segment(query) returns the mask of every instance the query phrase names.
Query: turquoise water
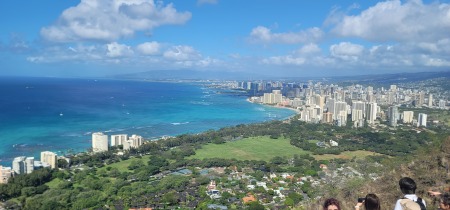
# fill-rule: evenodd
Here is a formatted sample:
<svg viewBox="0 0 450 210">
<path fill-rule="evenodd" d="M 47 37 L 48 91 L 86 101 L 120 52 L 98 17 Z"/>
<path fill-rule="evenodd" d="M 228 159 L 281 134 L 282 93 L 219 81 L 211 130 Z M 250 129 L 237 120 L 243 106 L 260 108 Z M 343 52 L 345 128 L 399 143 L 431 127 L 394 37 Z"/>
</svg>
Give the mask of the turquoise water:
<svg viewBox="0 0 450 210">
<path fill-rule="evenodd" d="M 0 78 L 0 165 L 11 165 L 12 158 L 21 155 L 38 157 L 41 151 L 49 150 L 62 154 L 83 151 L 91 147 L 91 133 L 101 131 L 109 135 L 121 133 L 140 135 L 147 139 L 157 138 L 165 135 L 173 136 L 186 133 L 197 133 L 212 129 L 218 129 L 223 127 L 246 123 L 252 123 L 287 118 L 295 113 L 289 110 L 248 103 L 245 96 L 218 93 L 218 90 L 206 88 L 199 84 L 109 80 L 44 78 Z"/>
</svg>

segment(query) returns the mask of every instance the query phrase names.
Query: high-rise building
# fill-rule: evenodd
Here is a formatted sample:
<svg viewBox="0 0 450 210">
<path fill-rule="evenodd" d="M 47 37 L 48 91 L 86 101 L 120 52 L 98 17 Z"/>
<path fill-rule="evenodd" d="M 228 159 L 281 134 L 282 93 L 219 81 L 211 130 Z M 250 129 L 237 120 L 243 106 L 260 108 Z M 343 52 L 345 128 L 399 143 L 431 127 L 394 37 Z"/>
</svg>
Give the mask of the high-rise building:
<svg viewBox="0 0 450 210">
<path fill-rule="evenodd" d="M 425 95 L 424 92 L 421 91 L 418 95 L 417 98 L 418 96 L 418 103 L 416 105 L 417 107 L 421 107 L 424 103 L 424 99 Z"/>
<path fill-rule="evenodd" d="M 423 126 L 424 127 L 428 126 L 427 125 L 427 114 L 421 113 L 420 112 L 418 116 L 418 120 L 417 127 Z"/>
<path fill-rule="evenodd" d="M 142 145 L 144 140 L 142 136 L 136 135 L 132 135 L 129 139 L 123 142 L 123 150 L 129 150 L 131 148 L 136 148 Z"/>
<path fill-rule="evenodd" d="M 359 120 L 364 119 L 363 112 L 362 110 L 356 109 L 352 109 L 352 121 L 354 122 Z"/>
<path fill-rule="evenodd" d="M 273 100 L 272 93 L 264 93 L 263 99 L 263 103 L 266 104 L 273 104 L 272 98 Z"/>
<path fill-rule="evenodd" d="M 108 136 L 104 134 L 101 132 L 97 132 L 92 134 L 92 146 L 93 152 L 99 152 L 108 151 Z"/>
<path fill-rule="evenodd" d="M 414 112 L 412 111 L 403 111 L 403 123 L 412 123 L 413 121 Z"/>
<path fill-rule="evenodd" d="M 370 124 L 374 124 L 376 119 L 377 113 L 377 103 L 370 103 L 368 104 L 367 105 L 366 114 L 367 122 Z"/>
<path fill-rule="evenodd" d="M 335 99 L 333 99 L 329 97 L 328 97 L 326 101 L 326 106 L 327 112 L 329 112 L 333 114 L 336 114 L 334 113 L 335 109 Z"/>
<path fill-rule="evenodd" d="M 446 101 L 441 99 L 440 101 L 439 99 L 439 108 L 444 109 L 446 108 Z"/>
<path fill-rule="evenodd" d="M 366 107 L 366 103 L 361 101 L 355 101 L 357 102 L 353 102 L 352 105 L 352 111 L 353 109 L 357 110 L 361 110 L 364 115 L 365 113 Z"/>
<path fill-rule="evenodd" d="M 336 119 L 339 123 L 338 122 L 338 126 L 345 126 L 347 122 L 347 111 L 345 110 L 341 111 L 339 111 L 338 117 Z"/>
<path fill-rule="evenodd" d="M 13 159 L 12 166 L 13 171 L 18 174 L 28 174 L 33 172 L 34 168 L 34 157 L 29 157 L 21 156 Z"/>
<path fill-rule="evenodd" d="M 52 169 L 56 168 L 57 166 L 57 155 L 55 153 L 48 151 L 43 151 L 45 152 L 41 152 L 41 157 L 40 161 L 46 163 L 50 165 Z"/>
<path fill-rule="evenodd" d="M 136 148 L 142 145 L 144 140 L 142 136 L 136 135 L 132 135 L 129 139 L 130 143 L 131 141 L 130 146 Z"/>
<path fill-rule="evenodd" d="M 278 104 L 276 103 L 281 103 L 282 101 L 282 97 L 281 90 L 274 90 L 272 91 L 273 97 L 273 103 Z"/>
<path fill-rule="evenodd" d="M 17 174 L 25 174 L 26 169 L 25 164 L 25 156 L 21 156 L 13 159 L 12 166 L 13 171 Z"/>
<path fill-rule="evenodd" d="M 395 126 L 393 127 L 397 126 L 397 121 L 399 118 L 398 107 L 396 106 L 390 106 L 388 110 L 388 112 L 389 122 L 390 126 Z"/>
<path fill-rule="evenodd" d="M 433 105 L 433 98 L 432 94 L 429 94 L 428 103 L 428 107 L 432 107 Z"/>
<path fill-rule="evenodd" d="M 390 85 L 390 89 L 389 90 L 393 92 L 397 91 L 397 86 L 395 85 Z"/>
<path fill-rule="evenodd" d="M 124 144 L 122 143 L 128 139 L 128 135 L 126 134 L 120 134 L 116 135 L 111 135 L 111 146 L 115 146 L 122 145 Z"/>
<path fill-rule="evenodd" d="M 345 102 L 335 102 L 334 108 L 334 112 L 333 112 L 335 117 L 335 121 L 336 120 L 342 116 L 345 115 L 345 118 L 347 118 L 347 109 L 348 111 L 347 103 Z M 343 113 L 344 111 L 345 113 L 345 114 Z"/>
<path fill-rule="evenodd" d="M 4 167 L 0 165 L 0 184 L 7 184 L 9 179 L 12 175 L 12 171 L 11 167 Z"/>
<path fill-rule="evenodd" d="M 323 115 L 322 119 L 323 123 L 332 123 L 333 121 L 333 113 L 327 112 L 325 113 L 323 113 Z"/>
<path fill-rule="evenodd" d="M 33 172 L 34 168 L 34 157 L 28 157 L 25 159 L 26 165 L 26 173 L 28 174 L 32 172 Z"/>
</svg>

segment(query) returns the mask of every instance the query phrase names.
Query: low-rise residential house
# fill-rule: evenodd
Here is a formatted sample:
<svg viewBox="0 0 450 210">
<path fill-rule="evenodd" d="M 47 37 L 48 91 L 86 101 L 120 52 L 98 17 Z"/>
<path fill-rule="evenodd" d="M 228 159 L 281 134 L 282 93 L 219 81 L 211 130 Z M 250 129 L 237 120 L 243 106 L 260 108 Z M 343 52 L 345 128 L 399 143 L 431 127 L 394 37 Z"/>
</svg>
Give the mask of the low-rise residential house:
<svg viewBox="0 0 450 210">
<path fill-rule="evenodd" d="M 249 193 L 248 192 L 247 196 L 243 197 L 242 199 L 244 204 L 251 202 L 257 201 L 256 197 L 253 195 Z"/>
</svg>

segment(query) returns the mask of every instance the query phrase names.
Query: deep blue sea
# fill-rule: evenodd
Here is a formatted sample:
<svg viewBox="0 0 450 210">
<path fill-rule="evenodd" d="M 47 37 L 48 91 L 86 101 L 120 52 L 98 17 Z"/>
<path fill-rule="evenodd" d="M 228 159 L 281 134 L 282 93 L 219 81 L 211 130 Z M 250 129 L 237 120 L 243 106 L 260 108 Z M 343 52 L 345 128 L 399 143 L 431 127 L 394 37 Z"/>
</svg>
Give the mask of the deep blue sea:
<svg viewBox="0 0 450 210">
<path fill-rule="evenodd" d="M 219 94 L 218 90 L 206 88 L 200 84 L 151 82 L 122 80 L 92 79 L 32 78 L 0 78 L 0 164 L 10 166 L 13 158 L 20 155 L 39 157 L 39 152 L 47 150 L 57 152 L 59 155 L 83 151 L 91 147 L 91 133 L 100 131 L 110 135 L 119 133 L 140 135 L 147 139 L 152 139 L 167 135 L 173 136 L 186 133 L 197 133 L 211 129 L 218 129 L 223 127 L 246 123 L 252 123 L 287 118 L 295 113 L 290 110 L 270 107 L 247 102 L 246 97 L 229 94 Z"/>
</svg>

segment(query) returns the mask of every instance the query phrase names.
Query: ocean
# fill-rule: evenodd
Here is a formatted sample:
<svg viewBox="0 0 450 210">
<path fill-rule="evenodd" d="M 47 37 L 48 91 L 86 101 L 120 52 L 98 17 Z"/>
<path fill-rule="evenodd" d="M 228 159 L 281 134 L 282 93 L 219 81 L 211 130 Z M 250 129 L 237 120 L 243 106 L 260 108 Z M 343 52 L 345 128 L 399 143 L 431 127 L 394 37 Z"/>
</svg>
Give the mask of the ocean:
<svg viewBox="0 0 450 210">
<path fill-rule="evenodd" d="M 246 97 L 233 94 L 222 94 L 216 89 L 208 88 L 197 83 L 176 83 L 98 79 L 36 78 L 24 77 L 0 77 L 0 165 L 10 166 L 13 158 L 19 156 L 33 156 L 38 160 L 41 151 L 52 151 L 61 155 L 84 151 L 91 147 L 91 133 L 96 132 L 103 132 L 109 135 L 116 134 L 135 134 L 140 135 L 147 139 L 155 139 L 165 135 L 172 136 L 188 133 L 198 133 L 203 131 L 241 124 L 254 123 L 286 118 L 295 114 L 293 110 L 276 108 L 247 102 Z"/>
</svg>

